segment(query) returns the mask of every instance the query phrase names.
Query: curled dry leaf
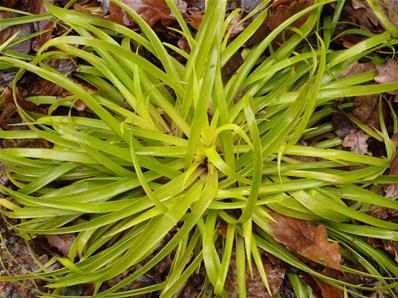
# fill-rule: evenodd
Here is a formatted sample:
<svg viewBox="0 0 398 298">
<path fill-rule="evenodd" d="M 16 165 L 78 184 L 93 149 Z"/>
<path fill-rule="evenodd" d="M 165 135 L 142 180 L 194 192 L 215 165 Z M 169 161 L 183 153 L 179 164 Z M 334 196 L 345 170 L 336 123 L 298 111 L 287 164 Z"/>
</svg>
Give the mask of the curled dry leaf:
<svg viewBox="0 0 398 298">
<path fill-rule="evenodd" d="M 367 141 L 369 138 L 369 136 L 361 130 L 356 128 L 352 128 L 349 132 L 344 138 L 342 144 L 342 146 L 350 149 L 351 151 L 363 154 L 370 154 L 368 147 Z"/>
<path fill-rule="evenodd" d="M 50 235 L 46 236 L 48 243 L 52 246 L 60 251 L 63 255 L 63 256 L 67 256 L 68 253 L 75 239 L 75 235 L 71 234 L 63 234 L 61 235 Z"/>
<path fill-rule="evenodd" d="M 123 0 L 124 3 L 134 10 L 151 26 L 153 26 L 159 21 L 165 26 L 169 26 L 175 19 L 168 6 L 164 0 Z M 120 8 L 114 4 L 110 2 L 109 9 L 110 14 L 109 14 L 108 18 L 119 23 L 123 25 L 130 26 L 134 25 L 134 21 Z M 186 12 L 187 6 L 185 1 L 181 0 L 176 0 L 176 4 L 182 13 Z"/>
<path fill-rule="evenodd" d="M 286 246 L 290 251 L 301 254 L 309 259 L 317 261 L 323 261 L 326 266 L 339 270 L 341 267 L 341 257 L 338 243 L 328 243 L 327 233 L 325 225 L 316 225 L 309 221 L 296 219 L 284 216 L 272 211 L 271 215 L 275 221 L 270 221 L 269 225 L 275 239 Z"/>
</svg>

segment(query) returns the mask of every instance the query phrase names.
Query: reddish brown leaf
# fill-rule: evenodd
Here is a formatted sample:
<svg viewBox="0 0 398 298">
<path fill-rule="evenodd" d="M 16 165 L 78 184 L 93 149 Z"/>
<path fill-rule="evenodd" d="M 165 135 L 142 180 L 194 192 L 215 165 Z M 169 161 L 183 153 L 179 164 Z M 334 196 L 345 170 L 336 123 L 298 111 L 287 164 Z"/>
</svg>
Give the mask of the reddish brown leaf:
<svg viewBox="0 0 398 298">
<path fill-rule="evenodd" d="M 68 253 L 73 242 L 75 238 L 75 235 L 71 234 L 63 234 L 61 235 L 50 235 L 46 236 L 49 244 L 59 250 L 63 255 L 63 256 L 67 256 Z"/>
<path fill-rule="evenodd" d="M 343 296 L 343 291 L 330 285 L 323 281 L 319 279 L 315 279 L 317 283 L 321 290 L 322 296 L 324 298 L 342 298 Z"/>
<path fill-rule="evenodd" d="M 350 148 L 351 151 L 364 154 L 371 154 L 368 150 L 367 139 L 368 141 L 369 136 L 361 130 L 357 129 L 358 128 L 354 128 L 349 131 L 349 132 L 344 138 L 342 144 L 343 147 Z"/>
<path fill-rule="evenodd" d="M 301 220 L 288 217 L 272 212 L 272 216 L 276 222 L 272 221 L 270 223 L 270 227 L 274 237 L 277 241 L 285 245 L 291 252 L 299 253 L 312 260 L 324 262 L 326 266 L 339 270 L 341 266 L 341 257 L 338 243 L 328 243 L 326 227 L 323 225 L 316 225 L 309 221 Z"/>
<path fill-rule="evenodd" d="M 164 0 L 123 0 L 124 3 L 134 10 L 151 26 L 155 25 L 159 21 L 165 26 L 170 25 L 175 19 L 168 6 Z M 109 9 L 110 14 L 108 18 L 112 20 L 127 26 L 135 25 L 133 21 L 124 11 L 114 4 L 110 2 Z M 184 13 L 186 11 L 187 5 L 185 1 L 181 0 L 177 0 L 176 4 L 180 11 Z"/>
<path fill-rule="evenodd" d="M 190 25 L 195 29 L 199 29 L 204 13 L 203 11 L 195 7 L 193 7 L 189 9 L 188 8 L 188 12 L 185 16 Z"/>
</svg>

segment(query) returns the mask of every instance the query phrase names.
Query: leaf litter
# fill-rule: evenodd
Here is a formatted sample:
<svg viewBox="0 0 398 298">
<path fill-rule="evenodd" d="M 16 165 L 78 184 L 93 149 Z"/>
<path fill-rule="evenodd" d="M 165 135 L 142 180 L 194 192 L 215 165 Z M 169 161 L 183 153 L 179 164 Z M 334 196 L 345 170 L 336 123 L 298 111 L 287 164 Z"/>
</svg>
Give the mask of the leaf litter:
<svg viewBox="0 0 398 298">
<path fill-rule="evenodd" d="M 276 220 L 270 222 L 270 227 L 275 239 L 297 255 L 340 271 L 343 261 L 338 243 L 329 241 L 326 226 L 308 221 L 295 219 L 273 212 L 272 217 Z M 9 27 L 0 31 L 0 44 L 18 32 L 17 38 L 35 32 L 44 31 L 41 35 L 18 44 L 10 49 L 25 54 L 38 50 L 42 44 L 53 37 L 56 27 L 55 22 L 44 21 L 29 25 L 21 25 Z M 281 23 L 289 17 L 313 4 L 311 0 L 277 0 L 272 4 L 270 15 L 252 38 L 245 45 L 252 46 L 257 44 Z M 333 113 L 333 122 L 336 135 L 342 139 L 342 146 L 351 151 L 371 155 L 368 146 L 369 136 L 339 113 Z M 142 16 L 150 26 L 166 27 L 176 22 L 164 0 L 124 0 L 124 2 Z M 354 62 L 341 77 L 347 77 L 370 71 L 377 71 L 374 83 L 391 83 L 398 82 L 398 59 L 388 58 L 383 64 L 364 63 Z M 374 32 L 383 32 L 379 21 L 365 1 L 353 0 L 345 5 L 343 13 L 344 17 Z M 352 114 L 365 124 L 376 129 L 380 129 L 378 96 L 358 97 L 347 99 L 353 102 Z M 51 95 L 62 97 L 70 95 L 51 82 L 35 77 L 33 88 L 20 91 L 19 99 L 23 106 L 33 110 L 41 108 L 24 101 L 24 97 L 30 95 Z M 177 0 L 176 5 L 193 28 L 198 29 L 203 18 L 204 1 L 189 1 Z M 286 265 L 278 261 L 273 263 L 264 255 L 265 268 L 273 295 L 279 292 L 286 277 Z M 253 269 L 253 276 L 246 275 L 249 297 L 268 297 L 257 270 Z M 44 13 L 43 1 L 0 1 L 0 5 L 21 9 L 35 13 Z M 67 255 L 74 238 L 74 235 L 54 235 L 47 238 L 49 244 L 58 250 L 63 256 Z M 106 18 L 129 27 L 135 27 L 134 21 L 122 10 L 112 3 L 108 6 L 109 12 Z M 7 105 L 3 105 L 0 117 L 0 124 L 8 130 L 10 124 L 18 123 L 15 107 L 10 99 Z M 238 52 L 223 69 L 223 77 L 225 84 L 239 68 L 244 59 Z M 72 76 L 77 67 L 74 60 L 55 60 L 50 66 L 67 76 Z M 319 279 L 315 279 L 323 298 L 343 297 L 342 291 Z M 392 23 L 397 26 L 398 5 L 396 1 L 384 0 L 379 4 Z M 230 262 L 231 272 L 227 277 L 228 290 L 231 297 L 236 297 L 235 262 L 234 256 Z M 15 75 L 15 69 L 0 70 L 0 86 L 5 87 L 10 83 Z M 393 241 L 385 241 L 379 247 L 385 250 L 397 260 L 397 244 Z M 372 210 L 376 216 L 392 220 L 396 219 L 394 210 Z M 398 194 L 398 184 L 391 184 L 384 188 L 386 198 L 395 198 Z M 249 12 L 256 6 L 254 1 L 241 0 L 240 5 L 244 14 Z M 275 49 L 292 35 L 292 31 L 286 30 L 274 42 Z M 396 152 L 388 175 L 398 175 L 398 152 Z M 244 29 L 245 25 L 237 25 L 233 32 L 232 38 Z M 295 28 L 301 25 L 307 20 L 307 15 L 295 22 Z M 179 41 L 178 46 L 188 52 L 187 42 Z M 25 250 L 15 253 L 19 258 L 29 253 Z M 0 283 L 0 291 L 9 286 L 7 283 Z M 68 1 L 52 1 L 56 4 L 63 5 Z M 242 16 L 239 15 L 233 21 L 236 25 Z M 27 290 L 21 297 L 30 297 Z M 196 289 L 204 277 L 199 277 Z M 5 260 L 11 264 L 7 257 L 1 255 Z M 87 85 L 94 93 L 95 88 Z M 79 1 L 83 6 L 86 1 Z M 391 95 L 398 95 L 395 90 Z M 11 92 L 9 88 L 4 92 Z"/>
</svg>

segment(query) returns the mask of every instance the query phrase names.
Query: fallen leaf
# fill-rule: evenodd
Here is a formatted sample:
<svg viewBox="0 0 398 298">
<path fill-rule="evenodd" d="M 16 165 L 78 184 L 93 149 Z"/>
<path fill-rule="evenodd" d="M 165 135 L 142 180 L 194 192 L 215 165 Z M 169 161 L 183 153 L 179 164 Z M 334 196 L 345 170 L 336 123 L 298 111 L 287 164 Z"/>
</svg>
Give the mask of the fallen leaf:
<svg viewBox="0 0 398 298">
<path fill-rule="evenodd" d="M 15 76 L 17 72 L 17 69 L 6 69 L 0 71 L 0 88 L 3 87 L 7 87 L 11 81 L 12 81 Z"/>
<path fill-rule="evenodd" d="M 222 69 L 222 78 L 224 83 L 227 83 L 229 80 L 235 73 L 243 63 L 244 62 L 242 57 L 240 53 L 238 52 L 236 52 L 228 61 L 224 66 Z"/>
<path fill-rule="evenodd" d="M 249 13 L 253 10 L 264 1 L 262 0 L 241 0 L 240 3 L 240 7 L 245 13 Z"/>
<path fill-rule="evenodd" d="M 374 71 L 376 70 L 376 66 L 372 63 L 360 63 L 356 61 L 348 67 L 342 74 L 340 74 L 339 78 L 343 78 L 360 74 L 365 72 Z"/>
<path fill-rule="evenodd" d="M 343 10 L 342 19 L 355 23 L 375 33 L 384 31 L 384 29 L 381 25 L 377 17 L 369 6 L 366 0 L 353 0 L 352 2 L 344 6 Z"/>
<path fill-rule="evenodd" d="M 155 25 L 159 20 L 163 26 L 169 26 L 175 19 L 168 6 L 164 0 L 123 0 L 124 3 L 134 10 L 151 26 Z M 130 26 L 134 25 L 134 22 L 129 15 L 116 5 L 111 2 L 109 6 L 109 14 L 108 18 L 123 25 Z M 176 0 L 176 5 L 183 14 L 187 10 L 187 5 L 185 1 L 181 0 Z"/>
<path fill-rule="evenodd" d="M 49 244 L 59 250 L 63 255 L 63 256 L 67 256 L 68 253 L 75 239 L 75 235 L 71 234 L 62 234 L 60 235 L 50 235 L 46 236 L 47 239 Z"/>
<path fill-rule="evenodd" d="M 398 264 L 398 242 L 396 241 L 388 240 L 384 242 L 384 248 L 390 255 L 394 257 L 395 262 L 397 262 Z"/>
<path fill-rule="evenodd" d="M 388 83 L 397 83 L 398 81 L 398 60 L 396 59 L 389 58 L 383 65 L 377 65 L 376 67 L 378 71 L 378 74 L 375 78 L 375 82 L 383 84 Z M 397 90 L 388 93 L 393 94 L 398 95 L 398 94 Z"/>
<path fill-rule="evenodd" d="M 350 148 L 351 151 L 363 154 L 371 154 L 368 150 L 367 140 L 369 139 L 369 136 L 361 130 L 356 128 L 352 128 L 349 132 L 343 139 L 342 146 L 348 148 Z"/>
<path fill-rule="evenodd" d="M 319 279 L 315 278 L 316 282 L 320 288 L 321 289 L 322 297 L 325 298 L 341 298 L 344 296 L 342 290 L 335 287 Z"/>
<path fill-rule="evenodd" d="M 398 29 L 398 1 L 394 0 L 379 0 L 377 3 L 379 7 L 383 10 L 384 14 L 388 17 L 392 24 L 396 26 Z"/>
<path fill-rule="evenodd" d="M 274 237 L 277 241 L 285 245 L 290 251 L 301 254 L 309 259 L 317 261 L 323 261 L 326 266 L 339 270 L 341 267 L 341 257 L 338 243 L 328 243 L 327 233 L 325 225 L 316 225 L 309 221 L 296 219 L 284 216 L 272 211 L 271 215 L 275 221 L 270 221 L 270 227 Z"/>
<path fill-rule="evenodd" d="M 384 189 L 385 191 L 385 197 L 390 198 L 392 198 L 398 195 L 398 183 L 393 184 L 385 185 Z M 398 176 L 398 151 L 397 151 L 391 163 L 390 168 L 389 175 L 391 175 Z M 398 145 L 398 134 L 395 134 L 392 138 L 393 142 L 397 145 Z"/>
<path fill-rule="evenodd" d="M 0 32 L 0 45 L 7 41 L 8 40 L 15 35 L 15 39 L 21 38 L 32 33 L 33 33 L 33 29 L 31 25 L 29 24 L 21 24 L 23 25 L 18 25 L 9 27 L 5 29 Z M 26 54 L 30 52 L 31 48 L 31 41 L 30 39 L 19 43 L 13 46 L 8 48 L 9 49 L 20 53 L 24 53 Z"/>
<path fill-rule="evenodd" d="M 188 9 L 186 14 L 185 15 L 186 18 L 189 23 L 194 29 L 198 30 L 200 26 L 204 13 L 205 12 L 196 7 L 193 7 Z"/>
<path fill-rule="evenodd" d="M 234 37 L 242 31 L 244 30 L 245 26 L 240 22 L 241 20 L 241 16 L 238 14 L 232 19 L 228 27 L 228 31 L 230 31 L 230 36 L 231 38 Z"/>
<path fill-rule="evenodd" d="M 352 128 L 353 130 L 353 126 L 350 120 L 343 114 L 336 112 L 332 114 L 332 123 L 334 130 L 335 134 L 340 138 L 343 139 L 349 133 Z"/>
<path fill-rule="evenodd" d="M 379 100 L 377 95 L 372 95 L 368 96 L 359 96 L 355 97 L 354 101 L 353 114 L 363 123 L 374 128 L 378 129 L 380 128 L 379 113 Z"/>
<path fill-rule="evenodd" d="M 292 16 L 314 4 L 314 0 L 276 0 L 272 5 L 270 14 L 268 20 L 268 28 L 270 32 L 276 29 L 279 25 Z M 278 47 L 291 37 L 294 33 L 294 31 L 286 29 L 286 30 L 276 37 L 273 43 L 274 47 Z M 290 26 L 298 28 L 302 26 L 308 18 L 310 14 L 307 14 L 296 21 Z"/>
<path fill-rule="evenodd" d="M 280 264 L 273 264 L 267 261 L 264 265 L 264 267 L 268 282 L 271 290 L 272 296 L 269 295 L 259 274 L 256 266 L 253 266 L 253 273 L 252 277 L 247 267 L 246 270 L 246 285 L 247 297 L 256 298 L 271 298 L 275 296 L 280 290 L 282 286 L 286 271 Z M 237 285 L 237 281 L 236 262 L 235 256 L 232 256 L 231 259 L 229 269 L 225 283 L 225 289 L 227 293 L 229 298 L 235 298 L 239 297 L 239 290 Z"/>
</svg>

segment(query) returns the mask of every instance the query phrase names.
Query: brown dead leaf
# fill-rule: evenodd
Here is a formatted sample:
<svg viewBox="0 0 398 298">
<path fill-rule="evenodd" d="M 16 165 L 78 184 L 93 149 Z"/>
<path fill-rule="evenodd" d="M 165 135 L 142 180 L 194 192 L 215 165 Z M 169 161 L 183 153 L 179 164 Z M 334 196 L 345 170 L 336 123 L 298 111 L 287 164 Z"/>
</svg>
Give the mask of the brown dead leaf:
<svg viewBox="0 0 398 298">
<path fill-rule="evenodd" d="M 397 262 L 398 264 L 398 242 L 396 241 L 388 240 L 384 242 L 384 248 L 390 255 L 394 257 L 395 262 Z"/>
<path fill-rule="evenodd" d="M 275 30 L 279 25 L 292 16 L 314 4 L 314 0 L 276 0 L 272 5 L 270 14 L 268 20 L 268 27 L 269 31 Z M 290 30 L 285 30 L 275 39 L 273 45 L 275 46 L 279 46 L 285 41 L 289 39 L 295 32 Z M 307 19 L 309 15 L 307 15 L 302 17 L 295 22 L 290 26 L 298 28 L 304 24 Z"/>
<path fill-rule="evenodd" d="M 350 21 L 359 25 L 373 32 L 381 32 L 384 30 L 379 21 L 377 17 L 369 6 L 366 0 L 354 0 L 349 4 L 345 5 L 343 11 L 343 19 Z"/>
<path fill-rule="evenodd" d="M 62 234 L 60 235 L 50 235 L 46 236 L 47 239 L 49 244 L 60 251 L 63 255 L 63 256 L 67 256 L 68 253 L 75 239 L 75 235 L 71 234 Z"/>
<path fill-rule="evenodd" d="M 151 26 L 154 26 L 159 20 L 163 26 L 169 26 L 175 19 L 168 6 L 164 0 L 123 0 L 124 3 L 134 10 Z M 120 8 L 114 4 L 110 2 L 109 9 L 110 14 L 109 14 L 108 18 L 123 25 L 130 26 L 134 25 L 134 21 Z M 187 6 L 186 2 L 182 0 L 176 0 L 176 4 L 182 13 L 185 13 Z"/>
<path fill-rule="evenodd" d="M 352 128 L 349 132 L 344 138 L 342 144 L 343 147 L 350 148 L 351 151 L 363 154 L 371 154 L 368 150 L 367 140 L 369 139 L 369 136 L 361 130 L 356 128 Z"/>
<path fill-rule="evenodd" d="M 238 52 L 232 56 L 224 66 L 222 69 L 222 78 L 224 83 L 227 83 L 229 80 L 235 73 L 243 63 L 244 62 L 242 57 L 240 53 Z"/>
<path fill-rule="evenodd" d="M 394 184 L 387 185 L 384 187 L 385 193 L 385 197 L 390 198 L 392 198 L 398 195 L 398 183 L 396 183 Z M 397 151 L 393 160 L 390 167 L 389 175 L 391 175 L 398 176 L 398 151 Z M 398 141 L 398 134 L 395 134 L 392 138 L 392 139 L 397 145 Z"/>
<path fill-rule="evenodd" d="M 275 296 L 280 290 L 282 286 L 286 271 L 280 264 L 272 264 L 269 262 L 265 262 L 264 267 L 269 285 L 271 290 L 272 296 L 269 295 L 259 274 L 256 266 L 253 266 L 253 275 L 251 276 L 248 269 L 246 271 L 246 283 L 247 297 L 256 298 L 271 298 Z M 225 283 L 225 288 L 229 298 L 235 298 L 239 297 L 239 292 L 237 284 L 236 262 L 235 255 L 231 259 L 230 265 L 227 277 Z"/>
<path fill-rule="evenodd" d="M 398 60 L 396 59 L 389 58 L 383 65 L 377 65 L 376 67 L 378 71 L 378 75 L 374 78 L 377 83 L 394 83 L 398 82 Z M 398 95 L 398 90 L 394 91 L 388 93 L 393 94 L 394 94 Z"/>
<path fill-rule="evenodd" d="M 347 68 L 339 77 L 339 78 L 343 78 L 360 74 L 362 73 L 371 71 L 376 70 L 376 66 L 372 63 L 360 63 L 356 61 Z"/>
<path fill-rule="evenodd" d="M 339 270 L 341 266 L 341 257 L 338 243 L 328 243 L 326 227 L 323 225 L 316 225 L 309 221 L 296 219 L 284 216 L 274 212 L 270 215 L 275 219 L 276 222 L 271 221 L 269 224 L 274 237 L 277 241 L 285 245 L 290 250 L 293 252 L 299 253 L 312 260 L 324 262 L 326 266 Z"/>
<path fill-rule="evenodd" d="M 353 126 L 351 122 L 345 115 L 341 113 L 336 112 L 332 114 L 332 123 L 334 130 L 335 134 L 340 138 L 342 139 L 349 133 L 352 128 L 353 130 Z"/>
<path fill-rule="evenodd" d="M 198 30 L 200 26 L 204 13 L 204 11 L 196 7 L 192 7 L 188 9 L 186 14 L 185 15 L 186 18 L 188 22 L 194 29 Z"/>
<path fill-rule="evenodd" d="M 391 22 L 394 25 L 398 28 L 398 1 L 394 0 L 379 0 L 378 2 L 379 8 L 380 6 L 384 13 L 384 14 L 388 17 Z"/>
<path fill-rule="evenodd" d="M 341 298 L 344 296 L 342 290 L 335 287 L 319 279 L 315 278 L 316 282 L 320 288 L 321 289 L 322 297 L 325 298 Z"/>
<path fill-rule="evenodd" d="M 374 128 L 378 129 L 380 128 L 378 102 L 379 104 L 378 95 L 371 95 L 369 96 L 359 96 L 355 97 L 354 101 L 353 114 L 360 120 L 365 124 Z"/>
<path fill-rule="evenodd" d="M 238 14 L 232 19 L 228 27 L 228 31 L 230 31 L 230 36 L 231 38 L 236 36 L 237 35 L 246 28 L 245 27 L 240 21 L 241 21 L 241 16 Z"/>
</svg>

